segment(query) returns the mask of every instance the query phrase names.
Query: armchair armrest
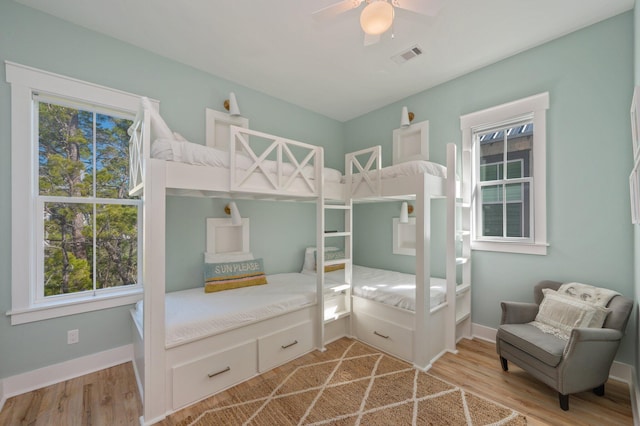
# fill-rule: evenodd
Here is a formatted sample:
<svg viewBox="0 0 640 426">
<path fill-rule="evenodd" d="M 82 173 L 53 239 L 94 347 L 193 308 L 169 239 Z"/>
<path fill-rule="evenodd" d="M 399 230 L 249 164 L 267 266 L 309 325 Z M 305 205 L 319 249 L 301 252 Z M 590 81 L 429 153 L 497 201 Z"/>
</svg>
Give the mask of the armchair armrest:
<svg viewBox="0 0 640 426">
<path fill-rule="evenodd" d="M 573 352 L 580 351 L 580 346 L 585 346 L 589 343 L 601 342 L 605 344 L 614 343 L 616 348 L 623 336 L 622 332 L 618 330 L 605 328 L 576 328 L 572 330 L 570 338 L 564 351 L 564 357 L 566 358 L 570 357 Z"/>
<path fill-rule="evenodd" d="M 604 328 L 575 328 L 572 332 L 563 354 L 563 358 L 559 367 L 559 392 L 566 394 L 578 392 L 597 387 L 606 382 L 613 361 L 623 335 L 619 330 Z"/>
<path fill-rule="evenodd" d="M 534 303 L 512 302 L 504 301 L 501 304 L 502 311 L 501 324 L 522 324 L 530 322 L 534 320 L 538 312 L 539 306 Z"/>
</svg>

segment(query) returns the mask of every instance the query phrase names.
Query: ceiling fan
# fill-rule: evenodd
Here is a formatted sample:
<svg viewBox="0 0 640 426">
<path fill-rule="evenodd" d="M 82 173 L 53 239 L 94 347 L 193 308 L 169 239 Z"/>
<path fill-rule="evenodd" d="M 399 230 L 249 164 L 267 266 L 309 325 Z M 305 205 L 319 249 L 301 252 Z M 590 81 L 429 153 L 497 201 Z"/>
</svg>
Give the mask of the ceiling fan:
<svg viewBox="0 0 640 426">
<path fill-rule="evenodd" d="M 342 13 L 358 8 L 363 2 L 367 5 L 361 10 L 360 21 L 361 27 L 365 34 L 364 42 L 365 46 L 379 42 L 381 34 L 389 30 L 392 26 L 395 14 L 395 8 L 403 9 L 412 12 L 428 16 L 435 16 L 438 12 L 440 8 L 442 0 L 344 0 L 319 10 L 313 13 L 314 18 L 318 20 L 325 20 L 330 19 Z"/>
</svg>

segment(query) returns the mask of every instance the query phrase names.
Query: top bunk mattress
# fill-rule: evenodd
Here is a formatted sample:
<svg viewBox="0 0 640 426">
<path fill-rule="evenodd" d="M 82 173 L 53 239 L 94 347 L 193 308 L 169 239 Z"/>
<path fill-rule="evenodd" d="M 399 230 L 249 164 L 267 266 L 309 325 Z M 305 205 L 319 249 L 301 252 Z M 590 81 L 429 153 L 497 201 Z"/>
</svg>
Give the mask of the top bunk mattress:
<svg viewBox="0 0 640 426">
<path fill-rule="evenodd" d="M 423 174 L 428 174 L 442 178 L 446 178 L 447 174 L 446 166 L 436 163 L 423 160 L 412 160 L 386 167 L 381 168 L 381 179 L 388 179 Z"/>
<path fill-rule="evenodd" d="M 151 151 L 150 153 L 152 158 L 203 166 L 224 168 L 229 169 L 230 165 L 230 156 L 228 151 L 187 141 L 160 138 L 155 140 L 151 145 Z M 241 154 L 237 154 L 235 160 L 235 165 L 237 169 L 246 170 L 253 166 L 253 162 L 248 156 Z M 324 176 L 325 182 L 341 182 L 342 178 L 341 172 L 337 170 L 329 168 L 324 168 Z M 263 163 L 269 173 L 277 173 L 277 162 L 273 161 L 266 161 Z M 311 166 L 305 166 L 303 170 L 304 175 L 310 179 L 314 179 L 314 168 Z M 295 172 L 295 168 L 292 164 L 284 163 L 284 173 L 288 176 Z"/>
<path fill-rule="evenodd" d="M 165 320 L 166 348 L 177 346 L 201 338 L 216 334 L 272 317 L 280 315 L 315 304 L 316 282 L 314 277 L 298 273 L 281 273 L 267 276 L 268 284 L 210 293 L 205 293 L 202 287 L 165 294 Z M 134 320 L 141 326 L 143 315 L 143 303 L 139 300 L 134 311 Z"/>
<path fill-rule="evenodd" d="M 352 285 L 353 295 L 409 311 L 415 312 L 415 293 L 416 289 L 415 280 L 415 275 L 357 265 L 353 265 Z M 430 282 L 430 307 L 433 309 L 446 301 L 446 279 L 431 277 Z M 339 270 L 325 273 L 325 281 L 344 282 L 344 271 Z"/>
</svg>

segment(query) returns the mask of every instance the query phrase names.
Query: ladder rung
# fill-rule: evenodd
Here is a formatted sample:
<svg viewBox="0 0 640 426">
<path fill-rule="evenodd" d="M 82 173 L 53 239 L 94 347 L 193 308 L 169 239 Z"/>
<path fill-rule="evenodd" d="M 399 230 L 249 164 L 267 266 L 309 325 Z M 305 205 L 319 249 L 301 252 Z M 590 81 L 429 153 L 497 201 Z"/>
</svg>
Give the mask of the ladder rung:
<svg viewBox="0 0 640 426">
<path fill-rule="evenodd" d="M 325 238 L 332 237 L 340 237 L 351 236 L 351 232 L 325 232 L 324 235 Z"/>
<path fill-rule="evenodd" d="M 348 259 L 335 259 L 333 260 L 327 260 L 324 262 L 325 266 L 329 266 L 341 264 L 350 262 L 350 260 Z"/>
<path fill-rule="evenodd" d="M 347 210 L 351 209 L 351 206 L 343 205 L 337 205 L 329 204 L 325 204 L 324 208 L 327 209 L 343 210 Z"/>
</svg>

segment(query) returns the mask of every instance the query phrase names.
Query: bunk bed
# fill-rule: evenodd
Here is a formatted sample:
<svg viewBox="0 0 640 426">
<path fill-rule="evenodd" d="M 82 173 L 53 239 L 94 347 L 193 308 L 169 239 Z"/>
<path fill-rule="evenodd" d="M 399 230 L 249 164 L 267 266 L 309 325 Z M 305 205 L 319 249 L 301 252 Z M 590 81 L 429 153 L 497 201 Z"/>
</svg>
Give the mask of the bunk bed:
<svg viewBox="0 0 640 426">
<path fill-rule="evenodd" d="M 173 341 L 171 318 L 180 317 L 172 308 L 177 297 L 195 298 L 193 294 L 166 294 L 165 266 L 166 196 L 170 195 L 279 200 L 298 200 L 313 201 L 329 199 L 344 200 L 343 186 L 340 182 L 325 178 L 325 173 L 330 176 L 333 171 L 323 168 L 323 148 L 232 125 L 227 126 L 229 138 L 227 152 L 214 152 L 216 147 L 195 146 L 171 131 L 154 108 L 145 99 L 130 130 L 130 194 L 143 196 L 142 240 L 144 249 L 142 266 L 144 293 L 143 300 L 132 311 L 134 339 L 134 365 L 143 403 L 142 424 L 151 424 L 160 420 L 169 413 L 220 391 L 314 349 L 324 350 L 324 296 L 322 278 L 311 279 L 301 274 L 268 276 L 265 290 L 273 290 L 277 281 L 283 279 L 289 283 L 273 296 L 271 306 L 265 312 L 265 297 L 259 297 L 256 305 L 241 312 L 240 316 L 249 320 L 215 329 L 201 330 Z M 203 164 L 201 158 L 213 158 L 221 164 L 210 165 Z M 287 291 L 294 283 L 300 284 L 296 296 Z M 200 294 L 203 300 L 207 296 L 202 288 L 191 291 Z M 175 157 L 152 158 L 152 153 L 161 157 L 168 152 Z M 325 241 L 321 240 L 316 243 L 321 249 Z M 242 289 L 229 290 L 227 296 Z M 243 246 L 240 253 L 249 252 Z M 253 147 L 262 144 L 259 150 Z"/>
<path fill-rule="evenodd" d="M 314 349 L 323 350 L 325 342 L 345 335 L 353 336 L 407 360 L 423 370 L 444 351 L 455 351 L 457 301 L 462 293 L 455 282 L 455 259 L 452 242 L 455 229 L 447 223 L 447 282 L 445 299 L 432 308 L 429 301 L 430 200 L 435 197 L 447 197 L 448 213 L 455 210 L 456 192 L 456 154 L 454 145 L 449 145 L 447 167 L 414 162 L 382 169 L 380 146 L 346 155 L 346 176 L 338 179 L 335 171 L 324 168 L 323 148 L 228 124 L 225 128 L 228 135 L 227 149 L 217 141 L 215 148 L 192 144 L 169 130 L 155 110 L 144 104 L 130 129 L 130 194 L 143 196 L 143 301 L 132 310 L 134 338 L 134 365 L 143 402 L 143 424 L 153 424 L 169 413 L 220 391 Z M 249 321 L 173 341 L 168 332 L 167 317 L 175 316 L 175 311 L 169 313 L 174 295 L 167 296 L 165 282 L 165 263 L 166 195 L 252 199 L 313 201 L 316 205 L 316 241 L 318 270 L 313 278 L 300 273 L 288 278 L 300 284 L 298 300 L 278 312 L 254 317 Z M 394 308 L 351 293 L 352 202 L 413 199 L 416 205 L 416 285 L 414 310 Z M 340 232 L 325 231 L 325 213 L 333 208 L 345 212 L 344 230 Z M 327 240 L 344 238 L 344 259 L 325 260 Z M 325 280 L 325 268 L 343 263 L 345 278 L 341 281 Z M 267 144 L 258 151 L 253 148 L 256 142 Z"/>
<path fill-rule="evenodd" d="M 415 212 L 416 220 L 415 276 L 353 266 L 351 320 L 351 331 L 356 338 L 411 362 L 418 368 L 429 369 L 432 363 L 446 351 L 454 352 L 458 338 L 470 336 L 470 257 L 469 206 L 467 194 L 461 194 L 461 186 L 456 172 L 457 158 L 456 147 L 452 144 L 447 145 L 447 167 L 428 162 L 428 144 L 425 148 L 424 138 L 418 137 L 419 147 L 404 150 L 413 153 L 407 161 L 399 154 L 391 167 L 381 168 L 381 147 L 375 147 L 348 154 L 345 167 L 347 191 L 353 203 L 381 201 L 413 200 L 416 206 Z M 439 248 L 431 246 L 431 200 L 435 198 L 446 198 L 446 278 L 443 292 L 442 280 L 431 277 L 430 250 Z M 370 291 L 374 284 L 388 287 L 389 281 L 413 284 L 412 289 L 381 296 L 381 291 Z M 399 129 L 394 135 L 394 154 L 403 150 L 396 145 L 403 143 L 397 134 L 403 131 Z M 412 134 L 408 141 L 415 144 L 416 138 Z M 458 278 L 458 267 L 462 265 L 462 272 Z"/>
</svg>

